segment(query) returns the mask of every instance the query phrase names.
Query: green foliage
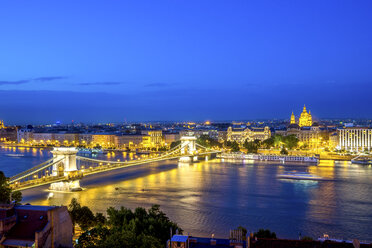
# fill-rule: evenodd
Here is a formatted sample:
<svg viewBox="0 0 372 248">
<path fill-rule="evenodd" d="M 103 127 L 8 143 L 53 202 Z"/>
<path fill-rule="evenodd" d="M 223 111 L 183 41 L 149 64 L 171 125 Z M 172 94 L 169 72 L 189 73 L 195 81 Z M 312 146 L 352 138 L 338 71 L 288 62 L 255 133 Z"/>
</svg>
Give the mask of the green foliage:
<svg viewBox="0 0 372 248">
<path fill-rule="evenodd" d="M 271 137 L 263 141 L 262 142 L 261 144 L 263 148 L 269 149 L 273 147 L 274 147 L 274 136 Z"/>
<path fill-rule="evenodd" d="M 7 204 L 13 201 L 17 204 L 19 204 L 22 200 L 22 193 L 19 191 L 12 191 L 8 183 L 8 181 L 5 175 L 1 170 L 0 172 L 0 203 Z"/>
<path fill-rule="evenodd" d="M 238 226 L 237 230 L 241 230 L 242 232 L 242 236 L 245 237 L 246 237 L 247 233 L 247 229 L 246 228 L 242 226 Z"/>
<path fill-rule="evenodd" d="M 229 149 L 232 151 L 230 152 L 239 152 L 240 150 L 239 144 L 235 141 L 231 142 L 232 141 L 225 141 L 224 146 Z"/>
<path fill-rule="evenodd" d="M 260 141 L 256 139 L 256 140 L 249 142 L 248 143 L 247 139 L 243 145 L 244 148 L 246 148 L 248 153 L 257 153 L 260 146 L 261 146 L 261 142 Z"/>
<path fill-rule="evenodd" d="M 273 139 L 274 141 L 274 147 L 281 147 L 283 143 L 283 136 L 281 135 L 274 135 Z"/>
<path fill-rule="evenodd" d="M 267 139 L 262 142 L 262 147 L 268 149 L 275 147 L 276 148 L 283 148 L 292 149 L 297 147 L 299 142 L 298 138 L 294 135 L 283 136 L 278 134 L 275 135 Z"/>
<path fill-rule="evenodd" d="M 210 138 L 210 136 L 206 135 L 200 135 L 200 136 L 197 140 L 196 142 L 201 145 L 208 148 L 214 147 L 218 146 L 216 147 L 221 147 L 221 143 L 214 139 Z"/>
<path fill-rule="evenodd" d="M 288 155 L 288 151 L 283 147 L 281 151 L 280 152 L 281 155 Z"/>
<path fill-rule="evenodd" d="M 276 239 L 277 237 L 276 238 L 276 233 L 274 232 L 272 232 L 268 229 L 259 229 L 257 233 L 256 231 L 254 234 L 254 237 L 261 238 Z"/>
<path fill-rule="evenodd" d="M 83 230 L 87 230 L 92 227 L 98 224 L 104 224 L 105 222 L 105 217 L 101 214 L 96 214 L 96 216 L 95 217 L 93 213 L 88 207 L 84 206 L 82 207 L 75 198 L 73 198 L 70 204 L 68 209 L 73 223 L 79 225 L 82 229 Z"/>
<path fill-rule="evenodd" d="M 12 191 L 11 196 L 11 200 L 16 204 L 20 204 L 22 200 L 22 193 L 19 191 Z"/>
<path fill-rule="evenodd" d="M 307 236 L 303 236 L 301 239 L 301 240 L 306 241 L 312 241 L 315 240 L 311 237 Z"/>
<path fill-rule="evenodd" d="M 180 229 L 176 223 L 170 221 L 166 215 L 160 209 L 158 205 L 154 205 L 149 209 L 137 208 L 133 211 L 124 207 L 117 209 L 111 207 L 107 209 L 107 221 L 102 214 L 98 214 L 94 217 L 95 223 L 93 227 L 83 233 L 78 240 L 78 244 L 74 246 L 78 248 L 99 247 L 108 247 L 149 248 L 159 248 L 163 247 L 165 242 L 169 239 L 170 229 L 175 234 L 177 229 L 182 235 L 182 229 Z M 71 202 L 69 209 L 73 210 L 74 209 L 84 208 L 74 199 Z M 71 216 L 77 224 L 80 217 L 76 216 L 77 211 L 70 211 Z"/>
<path fill-rule="evenodd" d="M 292 149 L 298 146 L 298 142 L 299 142 L 298 138 L 294 135 L 287 135 L 289 136 L 284 136 L 283 139 L 284 144 L 286 148 L 291 149 Z"/>
<path fill-rule="evenodd" d="M 170 148 L 171 149 L 172 149 L 182 143 L 181 142 L 179 139 L 179 141 L 175 141 L 171 143 Z"/>
</svg>

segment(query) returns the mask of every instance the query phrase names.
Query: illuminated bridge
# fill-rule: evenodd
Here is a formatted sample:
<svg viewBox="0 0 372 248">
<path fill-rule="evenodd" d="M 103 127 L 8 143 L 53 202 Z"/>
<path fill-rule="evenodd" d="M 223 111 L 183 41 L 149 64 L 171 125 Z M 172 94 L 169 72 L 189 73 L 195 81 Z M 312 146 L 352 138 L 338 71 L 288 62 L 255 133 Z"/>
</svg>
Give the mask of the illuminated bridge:
<svg viewBox="0 0 372 248">
<path fill-rule="evenodd" d="M 138 165 L 166 160 L 177 159 L 182 162 L 190 162 L 200 157 L 208 156 L 221 152 L 219 151 L 207 148 L 197 143 L 195 137 L 186 136 L 181 138 L 181 143 L 169 151 L 143 159 L 123 161 L 109 161 L 90 158 L 77 155 L 78 150 L 75 148 L 56 147 L 52 152 L 54 157 L 44 162 L 10 178 L 9 183 L 14 190 L 23 190 L 50 184 L 50 190 L 61 191 L 68 191 L 81 190 L 79 180 L 86 176 Z"/>
</svg>

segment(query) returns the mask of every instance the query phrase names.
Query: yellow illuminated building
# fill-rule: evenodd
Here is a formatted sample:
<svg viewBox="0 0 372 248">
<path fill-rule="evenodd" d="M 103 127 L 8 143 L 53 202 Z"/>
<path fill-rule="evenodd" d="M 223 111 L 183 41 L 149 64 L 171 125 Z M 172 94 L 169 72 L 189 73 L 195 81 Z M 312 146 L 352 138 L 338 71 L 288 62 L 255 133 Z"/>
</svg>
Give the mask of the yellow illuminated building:
<svg viewBox="0 0 372 248">
<path fill-rule="evenodd" d="M 300 127 L 307 126 L 312 126 L 312 117 L 309 109 L 309 112 L 307 112 L 306 107 L 304 104 L 303 111 L 299 119 L 299 125 Z"/>
<path fill-rule="evenodd" d="M 293 112 L 292 110 L 291 121 L 290 119 L 290 124 L 296 124 L 296 120 Z"/>
<path fill-rule="evenodd" d="M 5 128 L 4 123 L 1 119 L 0 121 L 0 129 L 4 129 Z"/>
<path fill-rule="evenodd" d="M 307 112 L 306 107 L 304 104 L 303 110 L 299 118 L 299 119 L 298 123 L 299 127 L 304 127 L 304 126 L 308 127 L 312 126 L 313 123 L 312 118 L 311 111 Z M 296 124 L 296 119 L 293 112 L 292 113 L 290 121 L 290 124 Z"/>
</svg>

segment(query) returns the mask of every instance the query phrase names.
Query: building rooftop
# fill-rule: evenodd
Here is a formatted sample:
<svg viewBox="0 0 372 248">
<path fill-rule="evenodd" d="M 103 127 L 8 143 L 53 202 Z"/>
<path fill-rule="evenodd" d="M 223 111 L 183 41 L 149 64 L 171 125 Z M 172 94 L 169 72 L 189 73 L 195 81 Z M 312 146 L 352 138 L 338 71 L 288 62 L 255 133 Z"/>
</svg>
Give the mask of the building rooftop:
<svg viewBox="0 0 372 248">
<path fill-rule="evenodd" d="M 188 238 L 188 236 L 182 235 L 175 235 L 171 238 L 171 242 L 187 242 Z"/>
<path fill-rule="evenodd" d="M 17 210 L 21 210 L 36 211 L 47 211 L 58 207 L 54 206 L 42 206 L 26 205 L 19 205 L 15 206 L 16 211 Z"/>
</svg>

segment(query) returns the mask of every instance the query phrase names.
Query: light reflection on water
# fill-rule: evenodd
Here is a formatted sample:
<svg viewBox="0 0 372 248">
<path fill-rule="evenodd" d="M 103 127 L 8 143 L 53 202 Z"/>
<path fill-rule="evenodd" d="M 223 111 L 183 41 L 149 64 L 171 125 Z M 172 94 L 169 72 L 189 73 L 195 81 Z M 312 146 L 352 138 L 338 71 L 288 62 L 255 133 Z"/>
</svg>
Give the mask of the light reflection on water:
<svg viewBox="0 0 372 248">
<path fill-rule="evenodd" d="M 297 238 L 299 233 L 316 237 L 326 233 L 334 237 L 342 238 L 370 240 L 372 236 L 372 170 L 370 166 L 351 165 L 347 162 L 321 161 L 319 166 L 299 164 L 283 164 L 247 161 L 243 162 L 220 162 L 216 160 L 188 165 L 184 164 L 179 165 L 171 161 L 153 164 L 106 173 L 104 177 L 94 176 L 81 180 L 81 185 L 87 189 L 83 192 L 67 193 L 54 193 L 53 199 L 47 199 L 48 193 L 39 189 L 24 191 L 25 201 L 33 204 L 54 205 L 68 204 L 73 197 L 96 211 L 104 212 L 108 206 L 136 208 L 138 206 L 149 207 L 153 204 L 159 204 L 171 219 L 177 222 L 185 231 L 195 235 L 209 236 L 212 232 L 218 237 L 228 237 L 228 230 L 243 224 L 249 230 L 256 230 L 260 228 L 268 228 L 276 232 L 280 237 Z M 0 150 L 0 169 L 11 175 L 30 167 L 34 163 L 44 161 L 48 155 L 48 151 L 18 150 Z M 333 180 L 327 181 L 277 180 L 277 175 L 288 171 L 306 172 Z M 21 158 L 15 158 L 4 156 L 10 152 L 20 152 L 26 155 Z M 117 153 L 109 157 L 114 160 L 124 158 L 128 154 Z"/>
</svg>

